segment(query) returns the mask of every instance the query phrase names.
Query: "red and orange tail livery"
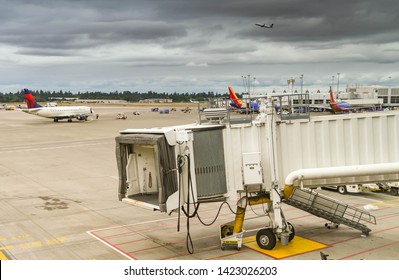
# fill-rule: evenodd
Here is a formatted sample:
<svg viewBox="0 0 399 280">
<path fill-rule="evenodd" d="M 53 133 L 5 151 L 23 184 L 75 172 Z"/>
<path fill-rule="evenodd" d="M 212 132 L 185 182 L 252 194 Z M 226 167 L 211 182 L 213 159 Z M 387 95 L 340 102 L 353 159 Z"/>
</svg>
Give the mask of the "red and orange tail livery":
<svg viewBox="0 0 399 280">
<path fill-rule="evenodd" d="M 241 100 L 239 99 L 234 91 L 231 86 L 228 87 L 230 100 L 230 105 L 236 108 L 241 109 L 243 104 Z"/>
<path fill-rule="evenodd" d="M 30 90 L 26 89 L 24 89 L 25 97 L 25 99 L 28 109 L 37 108 L 43 107 L 37 103 L 35 99 Z"/>
</svg>

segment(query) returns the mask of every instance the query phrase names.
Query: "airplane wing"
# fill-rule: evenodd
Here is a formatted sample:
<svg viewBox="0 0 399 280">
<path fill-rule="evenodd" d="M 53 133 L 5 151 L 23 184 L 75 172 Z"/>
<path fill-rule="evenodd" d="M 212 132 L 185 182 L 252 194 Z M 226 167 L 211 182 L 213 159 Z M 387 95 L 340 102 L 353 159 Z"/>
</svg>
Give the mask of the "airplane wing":
<svg viewBox="0 0 399 280">
<path fill-rule="evenodd" d="M 35 113 L 41 110 L 41 108 L 31 108 L 29 109 L 20 109 L 24 112 L 29 113 Z"/>
<path fill-rule="evenodd" d="M 331 110 L 331 107 L 328 105 L 319 104 L 321 105 L 314 104 L 316 105 L 309 105 L 309 108 L 314 109 L 320 109 Z"/>
<path fill-rule="evenodd" d="M 265 24 L 258 24 L 258 23 L 254 25 L 265 28 L 272 28 L 274 24 L 267 25 Z"/>
</svg>

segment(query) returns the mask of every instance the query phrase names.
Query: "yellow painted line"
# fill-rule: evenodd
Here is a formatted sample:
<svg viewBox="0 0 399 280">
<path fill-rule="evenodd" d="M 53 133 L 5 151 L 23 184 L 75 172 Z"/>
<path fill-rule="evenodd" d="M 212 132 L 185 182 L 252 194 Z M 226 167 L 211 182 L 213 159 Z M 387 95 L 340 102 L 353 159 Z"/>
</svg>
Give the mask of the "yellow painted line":
<svg viewBox="0 0 399 280">
<path fill-rule="evenodd" d="M 2 251 L 0 251 L 0 260 L 8 260 L 8 259 L 5 254 L 4 255 Z"/>
<path fill-rule="evenodd" d="M 328 247 L 327 245 L 309 239 L 303 238 L 299 236 L 295 236 L 294 238 L 288 245 L 284 246 L 277 242 L 276 246 L 271 250 L 266 250 L 259 248 L 256 242 L 256 235 L 250 236 L 243 239 L 243 245 L 264 254 L 277 259 L 281 259 L 300 254 L 321 249 Z"/>
</svg>

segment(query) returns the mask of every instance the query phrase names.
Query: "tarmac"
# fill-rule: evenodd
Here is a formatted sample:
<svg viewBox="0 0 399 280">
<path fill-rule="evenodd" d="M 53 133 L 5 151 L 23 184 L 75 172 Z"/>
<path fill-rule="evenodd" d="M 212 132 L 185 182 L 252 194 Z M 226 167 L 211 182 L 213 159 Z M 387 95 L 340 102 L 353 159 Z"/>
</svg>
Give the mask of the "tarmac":
<svg viewBox="0 0 399 280">
<path fill-rule="evenodd" d="M 295 226 L 296 236 L 287 246 L 278 246 L 272 250 L 261 250 L 253 239 L 256 231 L 266 224 L 263 206 L 256 206 L 247 211 L 243 243 L 240 249 L 221 249 L 219 226 L 234 219 L 235 204 L 210 203 L 201 205 L 199 212 L 201 219 L 193 218 L 188 223 L 186 218 L 178 217 L 176 213 L 166 214 L 132 205 L 118 200 L 118 174 L 115 155 L 115 138 L 121 130 L 129 128 L 146 128 L 193 123 L 198 121 L 198 112 L 195 106 L 190 113 L 183 113 L 180 106 L 168 114 L 150 111 L 151 106 L 92 105 L 99 118 L 89 121 L 60 121 L 56 123 L 51 120 L 27 114 L 17 110 L 11 111 L 0 110 L 0 260 L 216 260 L 321 260 L 321 253 L 329 255 L 328 259 L 351 260 L 397 260 L 399 256 L 399 197 L 380 192 L 371 192 L 341 195 L 337 192 L 321 190 L 322 193 L 353 206 L 368 210 L 377 219 L 377 224 L 366 225 L 372 230 L 369 236 L 362 237 L 361 232 L 343 225 L 329 229 L 325 225 L 327 221 L 285 204 L 282 205 L 286 219 Z M 115 118 L 120 111 L 128 116 L 125 120 Z M 174 105 L 161 105 L 170 108 Z"/>
</svg>

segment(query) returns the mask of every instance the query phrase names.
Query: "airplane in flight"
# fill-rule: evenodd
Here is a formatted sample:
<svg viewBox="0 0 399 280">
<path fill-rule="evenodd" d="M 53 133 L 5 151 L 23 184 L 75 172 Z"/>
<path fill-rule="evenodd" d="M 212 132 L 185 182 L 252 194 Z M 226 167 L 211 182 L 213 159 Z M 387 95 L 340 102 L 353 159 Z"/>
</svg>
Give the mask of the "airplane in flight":
<svg viewBox="0 0 399 280">
<path fill-rule="evenodd" d="M 268 24 L 261 24 L 257 23 L 254 25 L 264 28 L 273 28 L 274 24 L 266 25 Z"/>
<path fill-rule="evenodd" d="M 68 122 L 72 122 L 72 119 L 75 118 L 82 121 L 87 121 L 89 116 L 91 116 L 94 112 L 90 107 L 86 106 L 64 106 L 48 107 L 44 107 L 37 103 L 32 93 L 29 89 L 24 89 L 25 96 L 25 100 L 27 105 L 27 109 L 22 109 L 23 112 L 47 118 L 52 118 L 56 122 L 62 119 L 68 119 Z"/>
</svg>

